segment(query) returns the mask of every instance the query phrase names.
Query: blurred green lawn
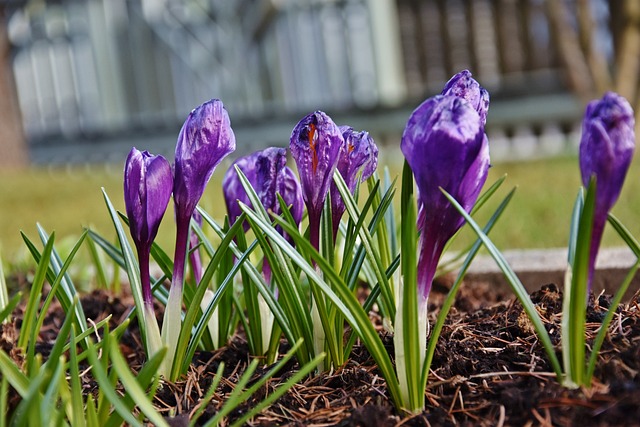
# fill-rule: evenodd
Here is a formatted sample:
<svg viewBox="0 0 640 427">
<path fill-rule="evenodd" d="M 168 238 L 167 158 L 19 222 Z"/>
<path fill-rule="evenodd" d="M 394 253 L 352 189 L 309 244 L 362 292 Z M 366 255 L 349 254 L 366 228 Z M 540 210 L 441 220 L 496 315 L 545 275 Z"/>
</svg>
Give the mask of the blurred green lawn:
<svg viewBox="0 0 640 427">
<path fill-rule="evenodd" d="M 49 232 L 56 231 L 57 239 L 67 239 L 72 245 L 84 226 L 90 226 L 111 239 L 116 236 L 108 216 L 100 188 L 104 187 L 117 209 L 124 210 L 122 190 L 122 172 L 118 166 L 97 166 L 91 169 L 85 168 L 54 170 L 32 169 L 22 172 L 0 171 L 0 204 L 2 211 L 0 218 L 0 243 L 4 260 L 10 261 L 24 257 L 25 250 L 19 231 L 23 230 L 31 239 L 37 239 L 35 224 L 39 222 Z M 490 172 L 489 183 L 507 173 L 507 179 L 500 194 L 504 195 L 511 187 L 518 186 L 516 194 L 505 214 L 492 233 L 493 240 L 500 249 L 558 247 L 566 245 L 571 210 L 580 182 L 576 158 L 557 158 L 521 163 L 500 163 L 493 166 Z M 622 194 L 614 212 L 635 236 L 640 237 L 640 225 L 637 219 L 640 212 L 640 198 L 636 197 L 640 190 L 640 161 L 634 161 Z M 203 206 L 217 218 L 222 218 L 225 209 L 220 187 L 221 178 L 229 163 L 219 166 L 203 198 Z M 174 228 L 171 207 L 161 226 L 159 242 L 168 252 L 172 253 Z M 622 245 L 621 241 L 609 230 L 605 235 L 605 245 Z M 393 175 L 400 170 L 400 165 L 389 165 Z M 399 204 L 399 193 L 395 201 Z"/>
</svg>

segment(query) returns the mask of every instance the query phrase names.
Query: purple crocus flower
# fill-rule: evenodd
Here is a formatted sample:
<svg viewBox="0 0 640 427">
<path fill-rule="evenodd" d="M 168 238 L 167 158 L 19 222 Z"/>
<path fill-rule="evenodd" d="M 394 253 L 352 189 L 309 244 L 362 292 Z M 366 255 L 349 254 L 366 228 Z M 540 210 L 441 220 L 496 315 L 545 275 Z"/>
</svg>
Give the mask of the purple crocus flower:
<svg viewBox="0 0 640 427">
<path fill-rule="evenodd" d="M 635 149 L 634 116 L 632 108 L 626 99 L 616 93 L 608 92 L 599 100 L 594 100 L 588 104 L 583 121 L 580 149 L 580 166 L 583 184 L 587 188 L 592 175 L 596 177 L 596 197 L 591 241 L 588 282 L 590 289 L 595 266 L 595 262 L 608 214 L 618 198 Z"/>
<path fill-rule="evenodd" d="M 463 70 L 451 78 L 446 84 L 442 92 L 442 95 L 453 95 L 465 99 L 478 113 L 482 121 L 482 125 L 485 126 L 489 105 L 489 93 L 483 88 L 479 84 L 476 80 L 472 78 L 472 74 L 467 70 Z"/>
<path fill-rule="evenodd" d="M 318 250 L 319 244 L 320 218 L 329 187 L 333 179 L 333 174 L 337 164 L 343 142 L 343 138 L 339 128 L 326 114 L 319 110 L 304 117 L 293 129 L 290 142 L 290 148 L 298 169 L 302 185 L 303 198 L 307 208 L 309 218 L 310 240 L 311 244 Z"/>
<path fill-rule="evenodd" d="M 174 263 L 173 285 L 182 286 L 190 220 L 210 178 L 213 172 L 222 159 L 235 150 L 235 137 L 230 125 L 229 117 L 221 101 L 215 99 L 203 104 L 191 112 L 184 124 L 180 132 L 175 152 L 175 173 L 173 193 L 175 208 L 177 228 L 176 248 Z"/>
<path fill-rule="evenodd" d="M 269 212 L 278 215 L 282 213 L 277 197 L 278 193 L 290 208 L 290 212 L 295 222 L 299 225 L 303 214 L 303 201 L 301 187 L 293 171 L 286 166 L 286 149 L 271 147 L 238 159 L 227 171 L 223 180 L 223 192 L 229 217 L 230 225 L 234 223 L 241 214 L 239 202 L 252 206 L 248 196 L 241 183 L 236 170 L 236 166 L 245 175 L 255 191 L 265 209 Z M 263 271 L 266 279 L 270 281 L 270 268 L 265 258 L 263 265 Z M 288 238 L 279 226 L 277 230 Z M 249 226 L 246 222 L 243 226 L 247 230 Z"/>
<path fill-rule="evenodd" d="M 425 101 L 412 114 L 402 136 L 401 149 L 414 174 L 419 192 L 420 211 L 418 217 L 418 226 L 421 231 L 418 267 L 418 291 L 422 305 L 426 310 L 426 303 L 439 259 L 446 243 L 464 223 L 463 218 L 440 191 L 441 187 L 450 194 L 469 212 L 474 204 L 487 177 L 489 165 L 488 141 L 484 131 L 483 120 L 474 107 L 466 99 L 470 96 L 438 95 Z"/>
<path fill-rule="evenodd" d="M 180 132 L 175 152 L 174 178 L 173 193 L 177 231 L 173 275 L 162 331 L 162 336 L 170 351 L 175 350 L 181 322 L 180 317 L 182 294 L 189 234 L 190 221 L 197 205 L 213 172 L 222 159 L 235 150 L 235 137 L 231 127 L 229 117 L 221 101 L 213 99 L 194 109 L 189 115 Z M 170 363 L 173 355 L 168 355 Z"/>
<path fill-rule="evenodd" d="M 125 205 L 131 234 L 138 253 L 142 288 L 143 299 L 145 304 L 152 307 L 152 299 L 149 270 L 150 248 L 157 234 L 158 229 L 172 193 L 173 179 L 171 167 L 169 163 L 164 157 L 151 154 L 147 151 L 140 151 L 133 147 L 126 160 L 124 172 L 124 191 Z"/>
<path fill-rule="evenodd" d="M 369 134 L 365 131 L 354 131 L 350 126 L 340 126 L 340 130 L 342 134 L 344 141 L 337 164 L 337 169 L 347 185 L 352 194 L 360 178 L 361 182 L 366 180 L 373 174 L 377 167 L 378 157 L 378 148 Z M 331 197 L 333 236 L 334 242 L 337 235 L 340 221 L 345 210 L 344 202 L 336 186 L 334 181 L 331 181 L 330 191 Z"/>
</svg>

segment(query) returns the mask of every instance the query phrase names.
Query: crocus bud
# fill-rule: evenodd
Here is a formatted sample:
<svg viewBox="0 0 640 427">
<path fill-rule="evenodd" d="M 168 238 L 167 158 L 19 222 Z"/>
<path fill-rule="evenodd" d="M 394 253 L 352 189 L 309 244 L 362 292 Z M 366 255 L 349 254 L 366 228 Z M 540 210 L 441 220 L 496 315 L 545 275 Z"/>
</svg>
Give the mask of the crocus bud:
<svg viewBox="0 0 640 427">
<path fill-rule="evenodd" d="M 220 100 L 214 99 L 203 104 L 191 112 L 184 124 L 180 132 L 175 152 L 175 163 L 174 200 L 176 207 L 176 215 L 190 218 L 198 203 L 213 172 L 222 159 L 235 150 L 235 137 L 231 127 L 229 117 Z"/>
<path fill-rule="evenodd" d="M 141 269 L 144 302 L 151 303 L 151 290 L 148 274 L 149 252 L 153 241 L 157 234 L 159 226 L 170 199 L 173 185 L 173 178 L 170 164 L 164 157 L 132 148 L 126 160 L 124 172 L 124 196 L 130 231 L 138 252 Z"/>
<path fill-rule="evenodd" d="M 319 110 L 304 117 L 293 129 L 290 141 L 290 148 L 298 169 L 301 181 L 303 197 L 309 214 L 310 240 L 315 249 L 319 247 L 319 235 L 320 217 L 339 157 L 340 150 L 343 144 L 343 138 L 339 128 L 326 114 Z"/>
<path fill-rule="evenodd" d="M 596 177 L 596 195 L 590 254 L 589 275 L 589 284 L 591 284 L 597 253 L 608 214 L 618 198 L 635 149 L 634 116 L 632 108 L 625 98 L 612 92 L 608 92 L 599 100 L 594 100 L 588 104 L 583 121 L 580 149 L 580 166 L 583 184 L 587 187 L 592 176 Z"/>
<path fill-rule="evenodd" d="M 420 211 L 418 219 L 418 225 L 422 232 L 420 239 L 420 252 L 418 264 L 418 289 L 423 302 L 427 299 L 440 256 L 446 243 L 464 223 L 464 219 L 441 192 L 441 187 L 450 194 L 469 212 L 474 204 L 487 177 L 489 165 L 489 150 L 482 119 L 474 107 L 462 97 L 450 95 L 444 96 L 440 95 L 427 100 L 412 113 L 402 136 L 401 149 L 414 175 L 419 192 Z"/>
<path fill-rule="evenodd" d="M 465 99 L 479 114 L 483 125 L 485 124 L 489 106 L 489 94 L 485 89 L 480 86 L 476 80 L 472 78 L 472 74 L 467 70 L 463 70 L 451 78 L 446 84 L 442 92 L 442 95 L 453 95 Z"/>
<path fill-rule="evenodd" d="M 370 177 L 377 168 L 378 156 L 378 148 L 366 130 L 358 132 L 347 126 L 340 127 L 344 141 L 337 164 L 337 169 L 352 194 L 355 190 L 358 180 L 364 181 Z M 331 193 L 331 199 L 333 230 L 333 237 L 335 241 L 340 220 L 345 210 L 344 202 L 334 182 L 332 180 L 330 189 Z"/>
<path fill-rule="evenodd" d="M 213 99 L 194 109 L 189 115 L 180 132 L 175 152 L 173 197 L 175 206 L 176 228 L 176 241 L 172 282 L 166 307 L 162 329 L 162 338 L 169 350 L 165 363 L 162 368 L 166 375 L 167 369 L 172 366 L 181 325 L 182 292 L 183 287 L 191 218 L 208 182 L 216 167 L 222 159 L 235 150 L 235 137 L 230 125 L 230 119 L 220 100 Z"/>
<path fill-rule="evenodd" d="M 277 198 L 278 193 L 290 208 L 290 212 L 297 223 L 301 221 L 303 210 L 302 192 L 299 183 L 292 170 L 286 166 L 286 149 L 271 147 L 238 159 L 226 172 L 223 181 L 223 192 L 229 216 L 229 220 L 232 225 L 241 213 L 239 202 L 251 206 L 248 196 L 239 179 L 236 168 L 240 169 L 254 189 L 265 209 L 275 214 L 281 214 L 280 205 Z M 247 229 L 248 223 L 242 224 Z"/>
</svg>

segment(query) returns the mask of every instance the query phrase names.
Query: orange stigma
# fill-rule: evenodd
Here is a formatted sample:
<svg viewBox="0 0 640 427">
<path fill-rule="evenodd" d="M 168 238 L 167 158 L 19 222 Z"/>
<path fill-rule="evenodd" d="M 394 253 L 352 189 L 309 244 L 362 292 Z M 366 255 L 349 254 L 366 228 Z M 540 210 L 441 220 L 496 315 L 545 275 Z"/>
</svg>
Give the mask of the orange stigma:
<svg viewBox="0 0 640 427">
<path fill-rule="evenodd" d="M 316 150 L 316 146 L 317 142 L 315 139 L 316 127 L 314 124 L 309 124 L 308 137 L 309 142 L 309 146 L 312 152 L 312 170 L 315 175 L 318 163 L 318 158 Z"/>
</svg>

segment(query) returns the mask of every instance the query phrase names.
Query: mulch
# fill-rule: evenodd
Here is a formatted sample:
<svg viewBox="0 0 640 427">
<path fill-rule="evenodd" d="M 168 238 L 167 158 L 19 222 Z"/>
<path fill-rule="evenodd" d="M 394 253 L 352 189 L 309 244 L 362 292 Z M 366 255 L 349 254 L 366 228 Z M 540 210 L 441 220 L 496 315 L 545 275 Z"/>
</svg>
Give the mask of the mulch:
<svg viewBox="0 0 640 427">
<path fill-rule="evenodd" d="M 391 403 L 384 380 L 365 347 L 357 345 L 345 366 L 309 378 L 298 384 L 248 424 L 254 426 L 286 425 L 291 426 L 467 426 L 599 426 L 640 425 L 640 302 L 637 296 L 619 308 L 603 346 L 596 370 L 593 386 L 589 389 L 567 389 L 559 385 L 530 324 L 519 303 L 509 294 L 496 289 L 487 283 L 465 283 L 449 315 L 436 349 L 426 393 L 426 411 L 410 416 L 398 412 Z M 224 376 L 201 421 L 205 421 L 219 410 L 250 361 L 247 345 L 240 332 L 228 345 L 214 352 L 198 352 L 185 378 L 177 383 L 163 383 L 156 394 L 154 404 L 158 410 L 171 418 L 172 425 L 186 425 L 206 392 L 220 363 L 225 362 Z M 115 326 L 133 306 L 129 296 L 114 296 L 102 291 L 94 291 L 81 299 L 88 317 L 96 321 L 110 314 Z M 559 349 L 562 294 L 554 284 L 548 284 L 531 295 L 555 345 Z M 287 366 L 254 395 L 229 415 L 228 422 L 236 419 L 289 378 L 298 365 L 291 361 Z M 145 362 L 135 321 L 123 337 L 121 347 L 134 372 Z M 587 315 L 587 342 L 593 340 L 611 299 L 604 295 L 590 297 Z M 63 311 L 55 306 L 48 316 L 37 348 L 45 357 L 63 320 Z M 20 310 L 12 324 L 1 326 L 0 347 L 19 362 L 22 356 L 14 348 L 20 323 Z M 430 318 L 432 325 L 449 284 L 445 280 L 435 284 L 430 303 Z M 371 315 L 389 351 L 393 355 L 393 337 L 384 330 L 376 313 Z M 95 385 L 89 378 L 83 382 L 87 392 L 95 392 Z M 268 370 L 269 366 L 259 368 L 255 374 L 256 380 Z M 18 402 L 14 391 L 9 398 L 10 408 Z"/>
</svg>

